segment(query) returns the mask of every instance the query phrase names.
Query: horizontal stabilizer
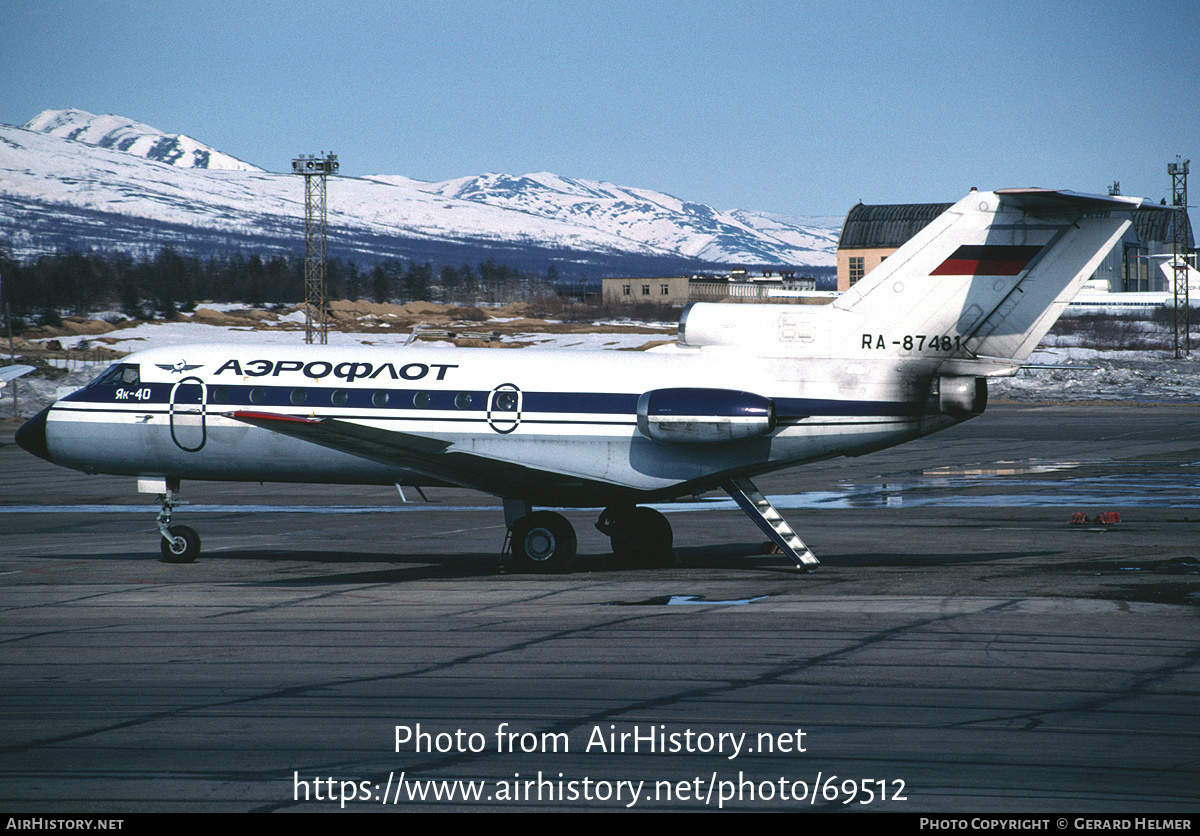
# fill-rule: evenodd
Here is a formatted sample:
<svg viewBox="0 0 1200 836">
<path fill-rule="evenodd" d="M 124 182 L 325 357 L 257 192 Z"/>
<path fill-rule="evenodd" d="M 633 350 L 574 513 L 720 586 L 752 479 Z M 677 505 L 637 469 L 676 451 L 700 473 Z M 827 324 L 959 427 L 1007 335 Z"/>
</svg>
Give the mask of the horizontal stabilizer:
<svg viewBox="0 0 1200 836">
<path fill-rule="evenodd" d="M 1033 214 L 1057 212 L 1086 212 L 1129 211 L 1142 205 L 1144 199 L 1117 195 L 1104 196 L 1081 193 L 1065 190 L 1055 190 L 1032 187 L 995 190 L 995 194 L 1001 197 L 1005 204 Z"/>
</svg>

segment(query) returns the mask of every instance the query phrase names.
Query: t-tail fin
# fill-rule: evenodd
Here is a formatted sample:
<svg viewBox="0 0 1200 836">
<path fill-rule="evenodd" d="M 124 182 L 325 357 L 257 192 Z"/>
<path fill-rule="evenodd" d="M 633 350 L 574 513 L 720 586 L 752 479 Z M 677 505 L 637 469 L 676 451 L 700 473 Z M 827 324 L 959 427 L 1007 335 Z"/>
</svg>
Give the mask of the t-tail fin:
<svg viewBox="0 0 1200 836">
<path fill-rule="evenodd" d="M 971 193 L 943 213 L 832 304 L 839 311 L 843 338 L 856 338 L 862 356 L 919 356 L 944 360 L 946 370 L 961 365 L 965 374 L 1006 373 L 1021 364 L 1131 224 L 1129 213 L 1143 202 L 1137 198 L 1094 196 L 1040 189 L 1014 189 Z"/>
</svg>

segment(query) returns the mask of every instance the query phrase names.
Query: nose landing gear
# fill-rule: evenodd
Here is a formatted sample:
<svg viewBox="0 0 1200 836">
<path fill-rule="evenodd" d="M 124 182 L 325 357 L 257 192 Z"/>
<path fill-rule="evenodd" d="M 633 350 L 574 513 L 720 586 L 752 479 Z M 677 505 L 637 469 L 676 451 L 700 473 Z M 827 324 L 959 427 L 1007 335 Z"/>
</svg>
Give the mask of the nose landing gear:
<svg viewBox="0 0 1200 836">
<path fill-rule="evenodd" d="M 186 525 L 169 526 L 161 541 L 161 549 L 164 560 L 173 563 L 190 563 L 195 561 L 200 551 L 201 542 L 198 533 Z"/>
<path fill-rule="evenodd" d="M 138 479 L 139 492 L 158 493 L 161 504 L 161 510 L 156 520 L 156 524 L 162 536 L 161 549 L 164 561 L 172 563 L 192 563 L 198 558 L 202 542 L 197 532 L 190 527 L 182 525 L 171 525 L 171 515 L 174 508 L 188 503 L 175 497 L 179 487 L 179 479 Z"/>
</svg>

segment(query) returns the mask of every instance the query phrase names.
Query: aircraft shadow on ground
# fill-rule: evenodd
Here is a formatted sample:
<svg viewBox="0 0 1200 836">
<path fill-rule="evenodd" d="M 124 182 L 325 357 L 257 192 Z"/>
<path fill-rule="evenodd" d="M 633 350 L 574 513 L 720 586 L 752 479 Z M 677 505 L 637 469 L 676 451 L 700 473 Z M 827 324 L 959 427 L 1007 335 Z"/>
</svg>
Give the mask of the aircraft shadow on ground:
<svg viewBox="0 0 1200 836">
<path fill-rule="evenodd" d="M 1040 558 L 1049 558 L 1063 554 L 1062 551 L 1019 551 L 974 553 L 966 554 L 958 552 L 944 553 L 919 553 L 888 552 L 845 554 L 823 554 L 819 557 L 824 565 L 842 567 L 930 567 L 985 563 L 1017 559 Z"/>
<path fill-rule="evenodd" d="M 674 548 L 672 561 L 647 564 L 619 558 L 611 553 L 580 553 L 565 572 L 541 574 L 519 570 L 510 556 L 491 552 L 390 553 L 386 552 L 274 549 L 241 549 L 202 553 L 196 565 L 212 564 L 223 561 L 241 564 L 299 563 L 312 565 L 312 573 L 302 577 L 248 579 L 231 577 L 226 581 L 236 584 L 289 586 L 329 584 L 395 583 L 428 579 L 464 579 L 503 576 L 559 578 L 587 574 L 614 574 L 645 575 L 658 572 L 672 575 L 690 570 L 751 571 L 796 574 L 799 568 L 782 554 L 764 553 L 762 543 L 736 543 Z M 821 553 L 820 558 L 824 569 L 854 568 L 921 567 L 930 568 L 1057 556 L 1061 551 L 1010 551 L 966 554 L 959 552 L 933 553 L 897 552 Z M 142 551 L 100 554 L 42 554 L 43 566 L 105 562 L 114 564 L 156 562 L 170 565 L 159 556 Z M 181 581 L 196 582 L 195 574 L 186 573 L 191 564 L 180 564 Z M 347 571 L 329 572 L 339 565 L 347 567 Z M 209 575 L 206 580 L 223 580 Z"/>
<path fill-rule="evenodd" d="M 284 579 L 266 579 L 265 583 L 286 586 L 349 583 L 393 583 L 434 578 L 469 578 L 508 575 L 527 577 L 568 577 L 574 575 L 605 573 L 685 572 L 690 569 L 711 569 L 739 571 L 762 571 L 796 574 L 798 567 L 781 554 L 761 554 L 761 544 L 743 543 L 675 549 L 673 562 L 654 565 L 641 565 L 604 553 L 578 555 L 566 572 L 543 574 L 522 571 L 513 566 L 511 557 L 492 553 L 420 553 L 396 554 L 357 552 L 240 551 L 221 553 L 221 559 L 260 561 L 298 561 L 327 564 L 389 564 L 385 567 Z M 1061 553 L 1056 551 L 1007 551 L 981 554 L 947 553 L 942 554 L 893 552 L 824 555 L 821 562 L 829 568 L 902 567 L 935 567 L 1034 558 L 1048 558 Z"/>
</svg>

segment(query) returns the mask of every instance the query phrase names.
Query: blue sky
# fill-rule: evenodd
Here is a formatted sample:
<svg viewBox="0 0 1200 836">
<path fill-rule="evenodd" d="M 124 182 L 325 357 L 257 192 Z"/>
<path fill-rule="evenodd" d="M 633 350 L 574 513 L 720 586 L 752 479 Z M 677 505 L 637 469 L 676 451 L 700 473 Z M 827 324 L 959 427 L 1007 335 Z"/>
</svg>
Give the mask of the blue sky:
<svg viewBox="0 0 1200 836">
<path fill-rule="evenodd" d="M 710 205 L 802 215 L 842 215 L 855 203 L 952 201 L 970 189 L 1036 185 L 1102 193 L 1116 179 L 1124 193 L 1159 199 L 1171 193 L 1166 165 L 1180 155 L 1196 163 L 1192 194 L 1200 194 L 1200 15 L 1192 0 L 989 2 L 605 2 L 422 2 L 279 3 L 194 0 L 10 0 L 0 41 L 1 123 L 21 125 L 44 109 L 75 108 L 130 117 L 168 132 L 182 133 L 269 170 L 286 171 L 296 154 L 336 151 L 344 174 L 399 174 L 430 181 L 495 171 L 513 174 L 542 171 L 651 189 Z"/>
</svg>

